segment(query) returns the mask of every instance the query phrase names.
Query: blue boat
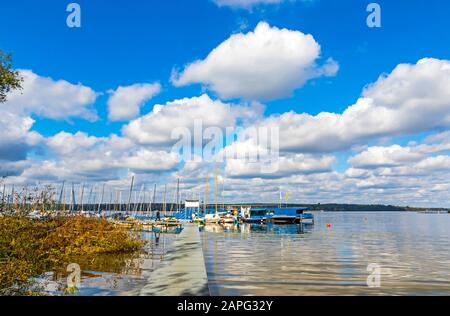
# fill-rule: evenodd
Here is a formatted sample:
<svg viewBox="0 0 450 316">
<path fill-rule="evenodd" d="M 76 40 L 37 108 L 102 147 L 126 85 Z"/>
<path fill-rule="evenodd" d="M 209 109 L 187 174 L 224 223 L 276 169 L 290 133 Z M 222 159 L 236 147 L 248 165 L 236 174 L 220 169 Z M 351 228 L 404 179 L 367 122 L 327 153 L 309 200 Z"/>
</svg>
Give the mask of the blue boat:
<svg viewBox="0 0 450 316">
<path fill-rule="evenodd" d="M 246 223 L 259 224 L 265 224 L 268 222 L 269 216 L 270 218 L 269 211 L 266 209 L 260 209 L 242 208 L 241 211 L 241 220 Z"/>
<path fill-rule="evenodd" d="M 243 208 L 241 212 L 242 221 L 248 223 L 265 224 L 269 223 L 280 224 L 314 224 L 314 218 L 313 214 L 306 212 L 310 209 L 306 208 L 256 208 L 252 209 L 248 208 L 247 209 Z"/>
<path fill-rule="evenodd" d="M 301 219 L 300 219 L 302 224 L 309 225 L 313 225 L 314 223 L 314 218 L 313 214 L 309 213 L 304 213 L 302 214 L 301 215 Z"/>
</svg>

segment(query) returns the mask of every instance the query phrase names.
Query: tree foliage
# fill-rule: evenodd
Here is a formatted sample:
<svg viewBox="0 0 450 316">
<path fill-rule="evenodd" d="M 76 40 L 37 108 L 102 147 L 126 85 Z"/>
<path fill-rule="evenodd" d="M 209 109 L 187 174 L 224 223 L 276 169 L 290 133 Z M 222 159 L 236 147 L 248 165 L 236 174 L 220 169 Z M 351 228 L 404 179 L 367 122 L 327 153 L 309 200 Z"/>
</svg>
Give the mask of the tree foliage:
<svg viewBox="0 0 450 316">
<path fill-rule="evenodd" d="M 6 102 L 8 93 L 14 90 L 22 88 L 22 79 L 19 72 L 13 69 L 12 62 L 12 56 L 3 52 L 4 51 L 0 50 L 0 103 Z"/>
</svg>

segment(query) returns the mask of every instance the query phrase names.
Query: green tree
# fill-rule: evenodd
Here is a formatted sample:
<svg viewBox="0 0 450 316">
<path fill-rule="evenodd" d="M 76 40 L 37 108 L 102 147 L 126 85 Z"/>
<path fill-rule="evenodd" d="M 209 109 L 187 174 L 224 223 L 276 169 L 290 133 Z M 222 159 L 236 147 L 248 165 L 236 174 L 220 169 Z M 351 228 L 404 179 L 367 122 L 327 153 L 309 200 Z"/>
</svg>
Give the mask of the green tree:
<svg viewBox="0 0 450 316">
<path fill-rule="evenodd" d="M 3 52 L 4 51 L 0 50 L 0 103 L 6 102 L 7 94 L 11 91 L 17 89 L 22 89 L 22 79 L 18 71 L 13 70 L 12 61 L 12 56 Z"/>
</svg>

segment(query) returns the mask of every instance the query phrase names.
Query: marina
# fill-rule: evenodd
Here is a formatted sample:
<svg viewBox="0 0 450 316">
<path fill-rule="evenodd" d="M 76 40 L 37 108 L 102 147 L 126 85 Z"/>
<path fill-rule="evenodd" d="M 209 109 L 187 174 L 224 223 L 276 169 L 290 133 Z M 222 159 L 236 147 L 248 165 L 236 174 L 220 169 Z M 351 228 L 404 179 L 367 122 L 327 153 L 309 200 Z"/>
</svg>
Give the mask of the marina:
<svg viewBox="0 0 450 316">
<path fill-rule="evenodd" d="M 120 200 L 104 204 L 105 186 L 96 186 L 102 189 L 95 199 L 93 186 L 85 197 L 86 185 L 81 185 L 77 199 L 73 184 L 69 191 L 71 198 L 68 205 L 66 186 L 62 184 L 57 198 L 45 209 L 38 203 L 30 204 L 25 190 L 7 197 L 2 205 L 3 214 L 22 212 L 30 220 L 37 223 L 66 218 L 83 218 L 107 222 L 140 238 L 146 244 L 141 250 L 124 254 L 108 254 L 96 256 L 82 256 L 76 259 L 82 271 L 80 283 L 71 295 L 170 296 L 325 295 L 450 295 L 450 261 L 448 244 L 450 228 L 448 213 L 439 212 L 327 212 L 314 210 L 309 207 L 284 204 L 272 205 L 220 205 L 216 197 L 216 204 L 208 204 L 207 190 L 204 201 L 195 199 L 181 200 L 180 180 L 177 184 L 173 203 L 166 202 L 167 186 L 164 187 L 163 204 L 156 201 L 156 185 L 151 194 L 145 194 L 145 185 L 137 192 L 133 176 L 125 204 L 120 199 L 121 193 L 116 194 Z M 38 282 L 48 295 L 65 295 L 67 272 L 56 269 L 38 277 Z M 378 288 L 368 287 L 369 265 L 380 266 L 383 286 Z"/>
<path fill-rule="evenodd" d="M 137 258 L 120 258 L 118 268 L 111 270 L 112 258 L 104 260 L 104 264 L 95 267 L 83 268 L 82 280 L 77 295 L 175 295 L 212 295 L 217 296 L 282 295 L 450 295 L 450 261 L 448 243 L 450 228 L 448 214 L 348 212 L 314 212 L 315 225 L 289 224 L 214 224 L 200 225 L 183 221 L 182 233 L 172 234 L 143 232 L 145 238 L 151 242 Z M 369 287 L 366 282 L 370 274 L 367 269 L 370 264 L 379 264 L 382 270 L 382 286 L 378 288 Z M 63 273 L 58 281 L 64 285 L 65 277 Z"/>
<path fill-rule="evenodd" d="M 180 197 L 180 184 L 178 180 L 173 204 L 166 202 L 167 189 L 165 185 L 163 203 L 156 203 L 156 185 L 152 194 L 144 194 L 144 185 L 139 192 L 133 187 L 136 179 L 132 178 L 126 203 L 104 203 L 105 186 L 96 186 L 102 188 L 95 203 L 92 196 L 86 201 L 84 184 L 80 188 L 78 205 L 74 193 L 74 187 L 70 188 L 71 202 L 66 204 L 64 182 L 60 189 L 59 198 L 45 210 L 38 211 L 35 205 L 21 202 L 21 194 L 11 194 L 2 205 L 4 212 L 22 209 L 30 220 L 39 222 L 61 217 L 80 217 L 106 221 L 140 237 L 145 243 L 144 249 L 127 255 L 111 254 L 77 259 L 82 270 L 81 281 L 74 295 L 166 296 L 293 295 L 450 295 L 450 261 L 448 243 L 450 228 L 448 213 L 427 211 L 423 212 L 328 212 L 313 210 L 309 207 L 287 205 L 219 205 L 217 198 L 216 204 L 208 205 L 206 194 L 204 201 L 193 199 L 182 201 Z M 61 270 L 49 271 L 37 279 L 48 295 L 68 295 L 60 290 L 65 288 L 67 273 Z M 368 268 L 372 263 L 381 266 L 383 286 L 378 289 L 367 286 Z"/>
</svg>

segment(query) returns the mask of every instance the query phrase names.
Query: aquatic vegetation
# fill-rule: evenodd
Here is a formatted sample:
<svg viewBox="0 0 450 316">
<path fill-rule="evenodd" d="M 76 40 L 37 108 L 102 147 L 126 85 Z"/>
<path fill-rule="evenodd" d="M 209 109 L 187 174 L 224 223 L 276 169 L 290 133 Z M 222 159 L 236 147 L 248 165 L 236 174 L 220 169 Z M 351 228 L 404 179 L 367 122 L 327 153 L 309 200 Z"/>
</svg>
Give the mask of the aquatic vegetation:
<svg viewBox="0 0 450 316">
<path fill-rule="evenodd" d="M 144 246 L 144 242 L 138 237 L 125 228 L 117 226 L 106 220 L 79 216 L 71 217 L 59 217 L 46 220 L 35 220 L 19 215 L 0 216 L 0 295 L 31 295 L 32 279 L 48 271 L 61 267 L 65 264 L 70 263 L 72 259 L 81 256 L 94 258 L 98 255 L 107 254 L 131 253 L 140 249 Z"/>
</svg>

